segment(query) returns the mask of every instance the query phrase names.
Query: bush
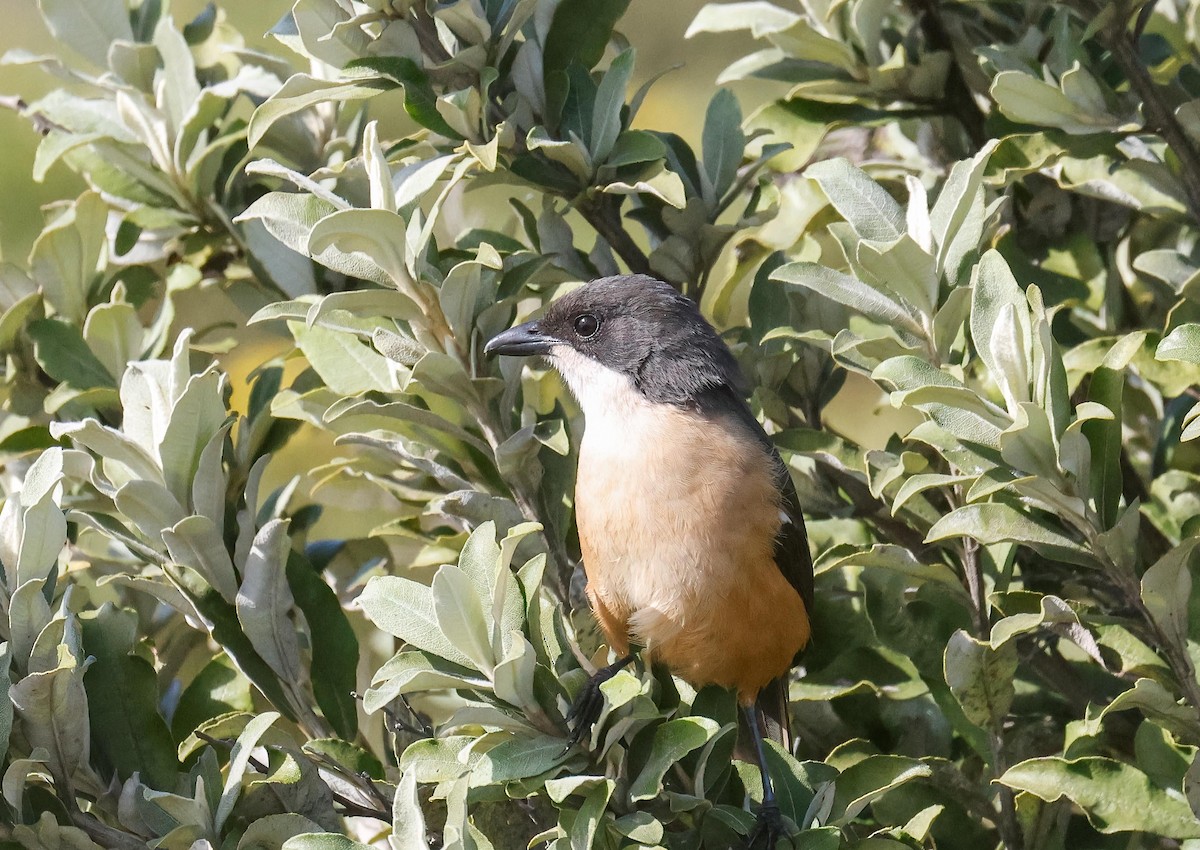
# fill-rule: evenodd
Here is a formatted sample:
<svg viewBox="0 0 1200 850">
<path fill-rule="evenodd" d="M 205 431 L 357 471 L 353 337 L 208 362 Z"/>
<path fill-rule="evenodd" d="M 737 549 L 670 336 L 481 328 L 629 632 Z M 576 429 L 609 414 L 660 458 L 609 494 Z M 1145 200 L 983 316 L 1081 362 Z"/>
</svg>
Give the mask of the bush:
<svg viewBox="0 0 1200 850">
<path fill-rule="evenodd" d="M 541 309 L 565 284 L 627 269 L 657 275 L 694 297 L 725 335 L 754 383 L 753 404 L 792 469 L 807 513 L 817 566 L 816 639 L 791 687 L 797 752 L 769 752 L 797 848 L 1190 846 L 1200 835 L 1196 561 L 1200 358 L 1200 38 L 1190 3 L 734 2 L 702 9 L 690 35 L 746 30 L 765 44 L 723 75 L 773 81 L 775 99 L 746 118 L 729 90 L 714 90 L 698 151 L 673 132 L 631 127 L 646 88 L 628 96 L 635 55 L 615 29 L 629 0 L 298 0 L 273 31 L 299 65 L 250 49 L 215 7 L 182 26 L 158 0 L 41 0 L 64 57 L 7 56 L 60 76 L 63 87 L 21 109 L 44 135 L 32 172 L 63 162 L 90 188 L 51 209 L 26 265 L 0 268 L 3 353 L 0 712 L 5 847 L 313 848 L 726 847 L 745 840 L 758 769 L 730 758 L 737 720 L 731 695 L 627 668 L 605 685 L 606 707 L 586 751 L 565 749 L 564 709 L 605 653 L 583 608 L 570 500 L 579 412 L 552 374 L 481 356 L 486 338 Z M 875 444 L 835 405 L 883 391 L 895 435 Z"/>
</svg>

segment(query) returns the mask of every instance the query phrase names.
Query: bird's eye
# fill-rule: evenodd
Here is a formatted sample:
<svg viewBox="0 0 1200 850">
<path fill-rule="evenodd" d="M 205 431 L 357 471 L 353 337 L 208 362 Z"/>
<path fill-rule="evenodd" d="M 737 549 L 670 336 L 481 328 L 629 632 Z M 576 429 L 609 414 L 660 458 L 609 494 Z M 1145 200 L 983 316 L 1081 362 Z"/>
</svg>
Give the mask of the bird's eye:
<svg viewBox="0 0 1200 850">
<path fill-rule="evenodd" d="M 574 328 L 577 334 L 583 338 L 589 338 L 593 336 L 598 332 L 600 324 L 599 318 L 592 314 L 582 314 L 574 319 Z"/>
</svg>

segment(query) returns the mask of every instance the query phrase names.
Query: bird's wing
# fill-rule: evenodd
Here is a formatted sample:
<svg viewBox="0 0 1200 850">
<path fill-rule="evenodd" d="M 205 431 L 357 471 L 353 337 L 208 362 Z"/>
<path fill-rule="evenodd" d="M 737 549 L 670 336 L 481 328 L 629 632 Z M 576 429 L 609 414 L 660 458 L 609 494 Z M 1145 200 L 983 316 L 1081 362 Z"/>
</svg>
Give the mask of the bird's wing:
<svg viewBox="0 0 1200 850">
<path fill-rule="evenodd" d="M 763 447 L 772 462 L 775 479 L 781 495 L 780 503 L 784 520 L 775 541 L 774 559 L 784 576 L 801 597 L 811 618 L 814 596 L 813 566 L 805 525 L 794 482 L 776 447 L 744 401 L 728 388 L 722 388 L 719 398 L 713 400 L 717 409 L 734 412 L 738 420 Z"/>
<path fill-rule="evenodd" d="M 775 542 L 774 558 L 783 574 L 800 595 L 810 616 L 813 610 L 814 594 L 813 565 L 804 521 L 795 486 L 789 471 L 772 444 L 771 449 L 781 492 L 781 508 L 785 518 Z"/>
</svg>

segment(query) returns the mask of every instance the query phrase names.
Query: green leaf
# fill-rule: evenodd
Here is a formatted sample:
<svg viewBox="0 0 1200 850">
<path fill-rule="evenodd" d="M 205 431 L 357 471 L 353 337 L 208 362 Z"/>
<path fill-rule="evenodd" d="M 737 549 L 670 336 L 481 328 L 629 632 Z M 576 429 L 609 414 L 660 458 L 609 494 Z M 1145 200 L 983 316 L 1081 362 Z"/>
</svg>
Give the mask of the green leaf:
<svg viewBox="0 0 1200 850">
<path fill-rule="evenodd" d="M 346 836 L 329 833 L 313 833 L 291 837 L 284 843 L 282 850 L 374 850 L 371 846 L 353 840 Z"/>
<path fill-rule="evenodd" d="M 314 696 L 320 709 L 337 734 L 347 740 L 354 740 L 358 727 L 357 703 L 352 694 L 356 685 L 356 674 L 359 658 L 359 645 L 353 629 L 339 602 L 336 592 L 323 580 L 307 559 L 292 551 L 288 557 L 286 571 L 287 581 L 296 605 L 303 614 L 313 639 L 311 649 L 311 677 Z"/>
<path fill-rule="evenodd" d="M 1200 538 L 1190 537 L 1163 556 L 1144 572 L 1141 581 L 1141 593 L 1142 599 L 1155 624 L 1180 647 L 1188 646 L 1189 628 L 1189 610 L 1192 586 L 1192 572 L 1195 568 L 1197 547 L 1200 543 Z"/>
<path fill-rule="evenodd" d="M 175 742 L 159 710 L 158 677 L 153 665 L 143 657 L 133 654 L 135 633 L 138 625 L 136 615 L 104 605 L 93 617 L 84 617 L 81 622 L 85 650 L 96 659 L 87 669 L 83 682 L 86 689 L 94 760 L 100 755 L 122 781 L 127 781 L 136 771 L 147 785 L 160 790 L 174 790 L 178 767 Z"/>
<path fill-rule="evenodd" d="M 1160 341 L 1155 352 L 1155 357 L 1159 360 L 1168 361 L 1177 360 L 1196 364 L 1200 364 L 1200 324 L 1184 324 L 1175 328 Z"/>
<path fill-rule="evenodd" d="M 0 642 L 0 764 L 4 761 L 10 745 L 10 737 L 13 726 L 13 716 L 14 708 L 9 696 L 12 684 L 11 664 L 12 660 L 12 648 L 11 641 Z"/>
<path fill-rule="evenodd" d="M 174 568 L 168 565 L 167 571 L 173 582 L 187 597 L 206 620 L 206 624 L 214 641 L 223 648 L 247 677 L 287 719 L 294 719 L 294 714 L 285 692 L 270 666 L 264 661 L 240 627 L 237 609 L 225 600 L 193 571 L 187 568 Z"/>
<path fill-rule="evenodd" d="M 253 705 L 250 681 L 242 675 L 225 652 L 220 652 L 202 668 L 182 692 L 172 718 L 172 732 L 177 740 L 183 740 L 205 722 L 222 715 L 237 712 L 251 712 Z"/>
<path fill-rule="evenodd" d="M 719 731 L 720 725 L 710 718 L 695 716 L 674 719 L 663 724 L 655 730 L 645 764 L 638 776 L 631 781 L 629 790 L 630 798 L 635 801 L 654 799 L 662 788 L 663 777 L 669 768 L 686 755 L 704 745 Z"/>
<path fill-rule="evenodd" d="M 719 89 L 708 104 L 702 136 L 702 145 L 704 170 L 713 192 L 710 204 L 722 199 L 733 183 L 742 160 L 745 144 L 745 137 L 741 129 L 742 113 L 736 97 L 727 89 Z"/>
<path fill-rule="evenodd" d="M 211 368 L 204 373 L 187 378 L 185 387 L 172 406 L 169 423 L 163 433 L 158 447 L 165 483 L 182 506 L 190 502 L 193 482 L 203 450 L 226 423 L 227 414 L 222 394 L 224 375 Z"/>
<path fill-rule="evenodd" d="M 549 80 L 552 74 L 563 71 L 574 61 L 579 63 L 586 69 L 591 69 L 600 61 L 612 35 L 615 24 L 621 18 L 629 4 L 629 0 L 564 0 L 555 7 L 552 20 L 544 41 L 543 56 L 543 79 Z"/>
<path fill-rule="evenodd" d="M 891 790 L 912 780 L 930 776 L 932 772 L 930 767 L 915 759 L 896 755 L 870 755 L 842 771 L 834 783 L 834 795 L 827 823 L 845 824 L 855 819 L 869 805 Z"/>
<path fill-rule="evenodd" d="M 418 124 L 450 139 L 464 138 L 448 124 L 437 108 L 437 97 L 429 81 L 428 75 L 410 58 L 403 56 L 370 56 L 353 59 L 346 67 L 347 72 L 365 68 L 404 88 L 404 109 Z"/>
<path fill-rule="evenodd" d="M 633 68 L 635 54 L 633 48 L 627 48 L 614 59 L 599 84 L 593 109 L 591 138 L 588 143 L 593 163 L 603 163 L 608 159 L 622 129 L 622 112 L 625 106 L 626 90 Z"/>
<path fill-rule="evenodd" d="M 960 629 L 953 634 L 946 648 L 944 669 L 946 682 L 969 720 L 982 727 L 998 729 L 1011 708 L 1015 692 L 1013 682 L 1017 666 L 1016 645 L 1008 641 L 997 648 L 976 639 Z"/>
<path fill-rule="evenodd" d="M 1027 792 L 1049 802 L 1066 797 L 1083 809 L 1092 825 L 1103 833 L 1142 832 L 1178 839 L 1200 838 L 1200 824 L 1180 792 L 1163 790 L 1154 785 L 1145 774 L 1134 767 L 1103 757 L 1086 757 L 1071 761 L 1055 757 L 1044 757 L 1024 761 L 1007 770 L 997 781 L 1014 789 Z"/>
<path fill-rule="evenodd" d="M 116 387 L 117 383 L 113 376 L 93 353 L 76 327 L 64 321 L 53 319 L 40 319 L 29 324 L 27 331 L 35 346 L 35 356 L 39 364 L 52 379 L 79 390 L 84 390 L 96 387 Z"/>
<path fill-rule="evenodd" d="M 566 749 L 562 738 L 548 735 L 541 735 L 533 737 L 511 737 L 485 752 L 475 766 L 472 778 L 472 786 L 504 783 L 541 775 L 550 771 L 570 757 L 571 753 Z"/>
</svg>

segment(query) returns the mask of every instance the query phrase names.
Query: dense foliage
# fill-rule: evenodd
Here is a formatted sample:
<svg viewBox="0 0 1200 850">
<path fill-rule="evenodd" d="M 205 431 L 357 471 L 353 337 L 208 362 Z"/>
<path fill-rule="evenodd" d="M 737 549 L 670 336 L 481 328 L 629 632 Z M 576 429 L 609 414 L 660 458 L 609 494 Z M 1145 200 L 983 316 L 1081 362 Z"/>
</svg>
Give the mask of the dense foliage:
<svg viewBox="0 0 1200 850">
<path fill-rule="evenodd" d="M 249 48 L 216 7 L 184 24 L 159 0 L 39 0 L 62 56 L 7 55 L 60 77 L 61 88 L 22 109 L 43 136 L 33 173 L 65 163 L 89 190 L 52 208 L 27 263 L 0 267 L 3 505 L 0 515 L 0 842 L 9 847 L 444 848 L 730 847 L 749 829 L 757 768 L 730 758 L 736 727 L 733 699 L 640 667 L 614 676 L 589 749 L 565 750 L 564 710 L 604 651 L 583 608 L 570 501 L 579 413 L 553 374 L 481 356 L 486 338 L 537 311 L 567 284 L 624 269 L 653 272 L 695 298 L 730 342 L 754 384 L 753 404 L 795 474 L 817 561 L 816 639 L 791 687 L 797 751 L 769 753 L 797 848 L 1183 847 L 1200 838 L 1200 613 L 1192 579 L 1198 537 L 1200 405 L 1200 6 L 1190 2 L 786 0 L 709 5 L 692 24 L 691 37 L 746 29 L 763 45 L 723 75 L 774 81 L 777 99 L 745 119 L 730 90 L 713 91 L 698 151 L 668 128 L 632 129 L 645 88 L 629 96 L 635 56 L 618 31 L 626 0 L 298 0 L 271 34 L 298 57 L 294 65 Z M 886 391 L 900 435 L 869 448 L 825 411 L 841 392 Z M 378 522 L 360 537 L 341 531 L 349 515 Z"/>
</svg>

